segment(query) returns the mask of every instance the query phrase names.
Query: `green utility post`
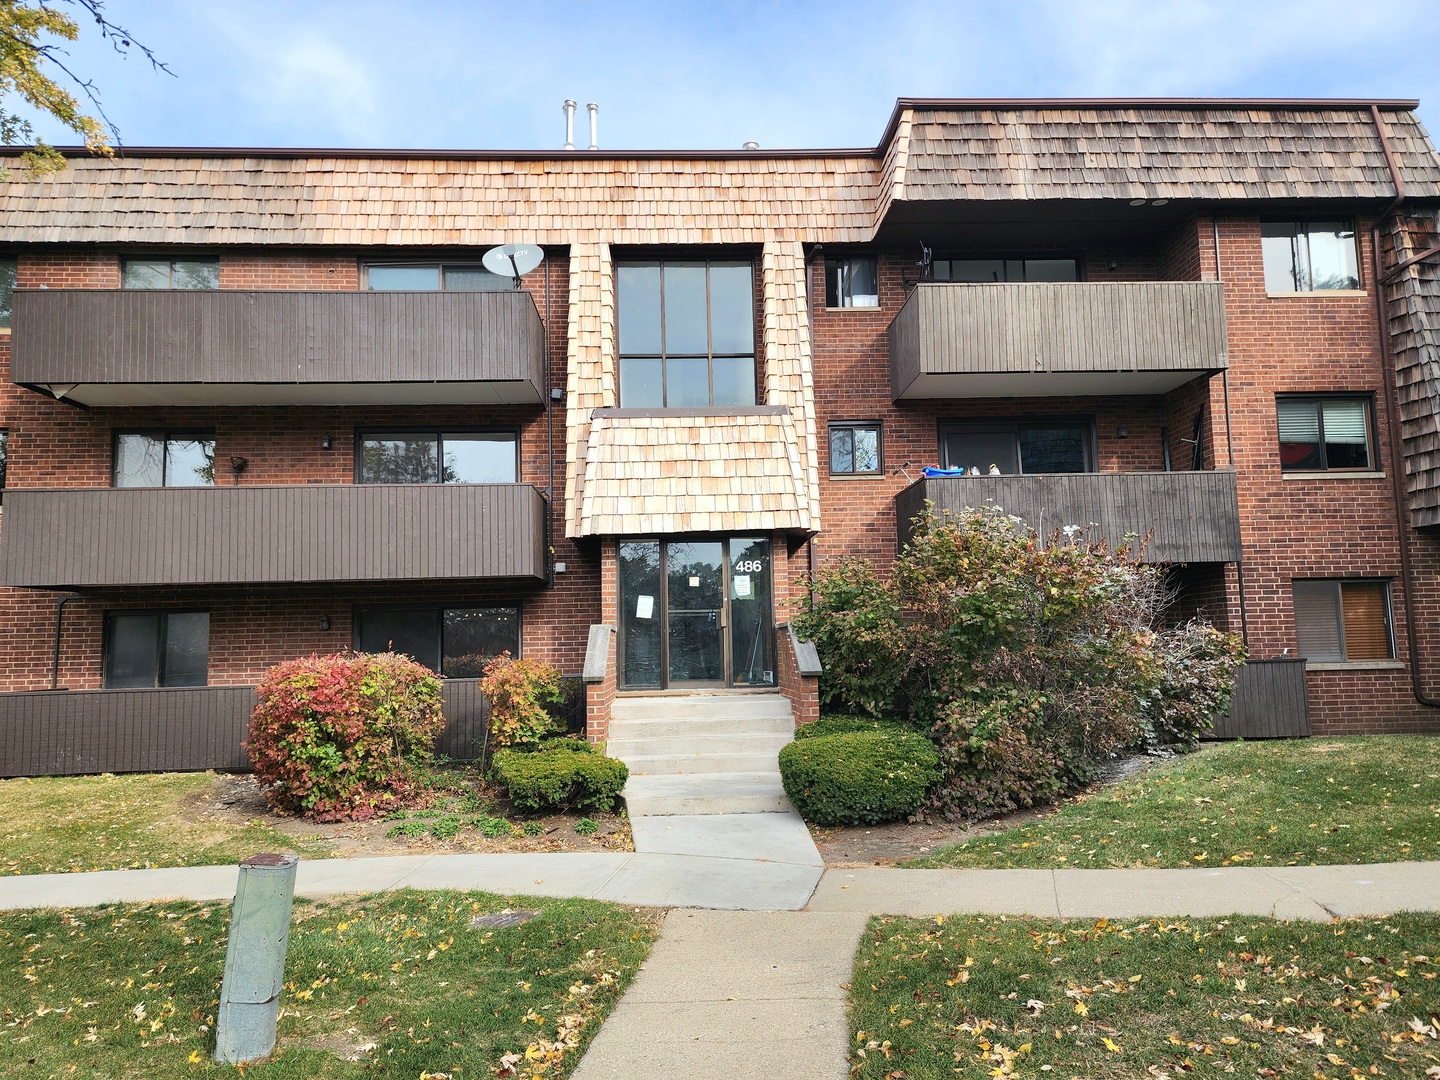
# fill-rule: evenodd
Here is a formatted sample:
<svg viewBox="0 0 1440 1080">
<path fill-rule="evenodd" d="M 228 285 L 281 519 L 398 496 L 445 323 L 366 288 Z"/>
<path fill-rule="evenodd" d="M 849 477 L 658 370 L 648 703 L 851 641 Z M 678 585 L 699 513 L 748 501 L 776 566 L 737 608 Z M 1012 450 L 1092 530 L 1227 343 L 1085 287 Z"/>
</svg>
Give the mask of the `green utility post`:
<svg viewBox="0 0 1440 1080">
<path fill-rule="evenodd" d="M 279 1007 L 298 861 L 295 855 L 258 854 L 241 862 L 229 933 L 217 1023 L 216 1061 L 226 1064 L 243 1064 L 268 1057 L 275 1048 Z"/>
</svg>

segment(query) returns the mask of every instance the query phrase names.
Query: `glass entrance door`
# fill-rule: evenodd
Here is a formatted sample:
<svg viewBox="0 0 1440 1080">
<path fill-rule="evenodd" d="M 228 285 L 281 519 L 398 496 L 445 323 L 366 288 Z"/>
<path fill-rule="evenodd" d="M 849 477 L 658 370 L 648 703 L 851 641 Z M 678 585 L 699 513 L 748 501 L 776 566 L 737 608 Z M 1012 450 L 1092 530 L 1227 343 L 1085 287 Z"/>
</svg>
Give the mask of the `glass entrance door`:
<svg viewBox="0 0 1440 1080">
<path fill-rule="evenodd" d="M 620 608 L 620 686 L 625 689 L 714 686 L 770 686 L 775 684 L 771 543 L 766 537 L 720 540 L 626 541 L 619 544 L 618 589 Z"/>
</svg>

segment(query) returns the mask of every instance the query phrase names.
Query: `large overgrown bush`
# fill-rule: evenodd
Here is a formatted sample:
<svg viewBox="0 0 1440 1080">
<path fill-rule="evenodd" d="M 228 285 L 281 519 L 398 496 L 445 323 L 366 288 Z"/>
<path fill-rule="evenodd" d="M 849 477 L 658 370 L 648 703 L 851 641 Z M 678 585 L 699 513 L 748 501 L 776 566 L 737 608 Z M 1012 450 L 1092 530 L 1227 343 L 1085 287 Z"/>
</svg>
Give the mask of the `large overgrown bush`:
<svg viewBox="0 0 1440 1080">
<path fill-rule="evenodd" d="M 246 750 L 267 802 L 281 811 L 300 813 L 319 821 L 364 820 L 410 802 L 427 786 L 434 745 L 444 726 L 439 679 L 427 668 L 402 655 L 346 653 L 291 660 L 268 669 L 257 688 L 258 701 L 251 718 Z"/>
<path fill-rule="evenodd" d="M 1043 802 L 1094 778 L 1099 766 L 1117 751 L 1155 741 L 1189 745 L 1227 705 L 1243 649 L 1238 640 L 1200 622 L 1166 631 L 1162 620 L 1168 598 L 1161 570 L 1139 563 L 1137 547 L 1112 547 L 1071 526 L 1042 543 L 1024 522 L 992 506 L 952 515 L 925 513 L 887 581 L 861 560 L 844 560 L 821 569 L 811 580 L 813 604 L 792 619 L 799 635 L 815 640 L 823 662 L 822 701 L 850 712 L 882 718 L 900 701 L 911 724 L 931 733 L 941 753 L 946 776 L 932 796 L 930 808 L 952 818 L 972 818 Z"/>
<path fill-rule="evenodd" d="M 546 735 L 558 728 L 558 722 L 545 705 L 563 701 L 559 671 L 550 664 L 531 659 L 518 659 L 505 652 L 493 658 L 485 665 L 480 686 L 489 704 L 492 745 L 496 747 L 536 747 Z"/>
<path fill-rule="evenodd" d="M 571 739 L 556 739 L 544 743 L 539 750 L 499 750 L 493 758 L 493 775 L 506 789 L 516 808 L 527 811 L 564 810 L 611 810 L 628 778 L 628 769 L 623 762 L 605 756 L 583 741 Z"/>
<path fill-rule="evenodd" d="M 895 730 L 852 731 L 801 739 L 784 746 L 779 753 L 779 766 L 785 793 L 806 820 L 825 826 L 880 823 L 910 817 L 922 807 L 928 789 L 941 777 L 939 756 L 930 740 L 914 732 Z"/>
</svg>

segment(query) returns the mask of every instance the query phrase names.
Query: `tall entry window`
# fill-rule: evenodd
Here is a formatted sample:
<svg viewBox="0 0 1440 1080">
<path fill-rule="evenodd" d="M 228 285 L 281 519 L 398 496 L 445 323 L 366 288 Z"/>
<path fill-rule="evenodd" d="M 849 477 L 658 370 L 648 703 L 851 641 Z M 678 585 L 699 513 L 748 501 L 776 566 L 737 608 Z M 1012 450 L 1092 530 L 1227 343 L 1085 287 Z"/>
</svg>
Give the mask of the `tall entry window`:
<svg viewBox="0 0 1440 1080">
<path fill-rule="evenodd" d="M 755 405 L 756 392 L 752 263 L 739 260 L 656 260 L 625 261 L 617 266 L 620 404 L 623 408 L 666 408 Z"/>
<path fill-rule="evenodd" d="M 771 546 L 768 538 L 731 538 L 726 540 L 630 541 L 619 544 L 620 642 L 621 683 L 626 688 L 659 688 L 675 686 L 771 686 L 775 680 Z"/>
</svg>

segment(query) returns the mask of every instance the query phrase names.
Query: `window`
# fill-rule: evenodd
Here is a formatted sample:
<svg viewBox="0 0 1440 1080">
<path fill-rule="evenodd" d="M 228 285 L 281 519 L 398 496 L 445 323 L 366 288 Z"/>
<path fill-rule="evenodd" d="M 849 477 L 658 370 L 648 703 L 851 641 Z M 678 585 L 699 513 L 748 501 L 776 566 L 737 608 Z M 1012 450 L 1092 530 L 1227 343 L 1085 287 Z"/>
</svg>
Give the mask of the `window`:
<svg viewBox="0 0 1440 1080">
<path fill-rule="evenodd" d="M 214 486 L 214 436 L 206 433 L 145 432 L 130 432 L 116 434 L 114 461 L 114 486 L 118 488 L 193 487 Z"/>
<path fill-rule="evenodd" d="M 941 430 L 941 454 L 943 467 L 991 474 L 1079 473 L 1091 471 L 1092 426 L 1088 420 L 1056 420 L 980 423 L 946 426 Z"/>
<path fill-rule="evenodd" d="M 826 258 L 826 306 L 830 308 L 879 308 L 878 261 L 872 257 Z"/>
<path fill-rule="evenodd" d="M 1267 293 L 1290 293 L 1328 290 L 1356 290 L 1360 288 L 1354 232 L 1349 222 L 1262 222 L 1262 255 Z"/>
<path fill-rule="evenodd" d="M 877 422 L 845 422 L 831 424 L 829 429 L 830 451 L 830 474 L 835 475 L 877 475 L 881 473 L 881 425 Z"/>
<path fill-rule="evenodd" d="M 1040 258 L 992 259 L 935 259 L 932 264 L 933 280 L 975 283 L 1033 282 L 1073 282 L 1079 280 L 1079 269 L 1077 260 L 1069 258 Z"/>
<path fill-rule="evenodd" d="M 517 435 L 512 431 L 430 432 L 361 432 L 357 464 L 358 482 L 364 484 L 412 484 L 435 483 L 457 484 L 516 483 L 518 470 Z"/>
<path fill-rule="evenodd" d="M 425 264 L 371 264 L 366 267 L 366 287 L 375 291 L 508 291 L 514 288 L 512 278 L 494 274 L 478 265 L 429 263 Z"/>
<path fill-rule="evenodd" d="M 107 688 L 134 688 L 202 686 L 207 684 L 209 617 L 205 611 L 174 611 L 170 612 L 108 612 L 105 618 L 105 648 L 103 666 L 103 685 Z"/>
<path fill-rule="evenodd" d="M 0 429 L 0 502 L 3 502 L 3 496 L 5 485 L 6 469 L 8 458 L 8 430 L 4 429 Z"/>
<path fill-rule="evenodd" d="M 697 260 L 651 260 L 624 262 L 617 266 L 620 406 L 630 408 L 661 408 L 752 405 L 756 402 L 752 265 L 747 261 Z"/>
<path fill-rule="evenodd" d="M 1388 581 L 1296 580 L 1292 586 L 1298 650 L 1302 657 L 1315 662 L 1350 662 L 1394 659 Z"/>
<path fill-rule="evenodd" d="M 356 609 L 354 642 L 357 650 L 364 652 L 395 651 L 409 656 L 447 678 L 481 678 L 486 661 L 503 652 L 520 656 L 520 612 L 516 606 L 484 607 L 387 606 Z"/>
<path fill-rule="evenodd" d="M 1374 468 L 1371 405 L 1368 398 L 1324 398 L 1282 397 L 1276 400 L 1281 466 L 1284 471 L 1367 470 Z"/>
<path fill-rule="evenodd" d="M 180 258 L 148 257 L 125 260 L 123 265 L 122 286 L 127 289 L 157 290 L 176 289 L 219 289 L 219 273 L 218 258 Z"/>
<path fill-rule="evenodd" d="M 0 328 L 10 329 L 12 321 L 13 296 L 17 283 L 17 274 L 18 264 L 16 258 L 0 256 Z"/>
</svg>

